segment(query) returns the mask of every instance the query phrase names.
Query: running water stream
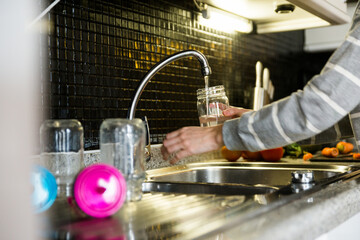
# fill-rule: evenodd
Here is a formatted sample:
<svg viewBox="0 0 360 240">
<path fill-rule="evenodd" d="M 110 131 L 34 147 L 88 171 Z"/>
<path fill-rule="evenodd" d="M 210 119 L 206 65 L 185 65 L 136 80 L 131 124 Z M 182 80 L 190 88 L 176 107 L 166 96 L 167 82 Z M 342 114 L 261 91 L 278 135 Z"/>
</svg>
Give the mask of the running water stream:
<svg viewBox="0 0 360 240">
<path fill-rule="evenodd" d="M 204 76 L 205 86 L 206 102 L 206 115 L 209 115 L 209 100 L 208 96 L 209 92 L 208 94 L 209 82 L 209 76 Z"/>
</svg>

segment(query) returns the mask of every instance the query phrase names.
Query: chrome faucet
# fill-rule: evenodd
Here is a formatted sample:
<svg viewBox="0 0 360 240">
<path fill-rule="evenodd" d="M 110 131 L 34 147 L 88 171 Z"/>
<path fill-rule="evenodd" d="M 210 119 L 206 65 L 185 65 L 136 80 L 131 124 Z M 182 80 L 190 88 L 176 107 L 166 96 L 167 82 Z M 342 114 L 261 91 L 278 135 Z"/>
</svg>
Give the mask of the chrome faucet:
<svg viewBox="0 0 360 240">
<path fill-rule="evenodd" d="M 204 77 L 211 75 L 211 69 L 205 56 L 201 53 L 195 50 L 186 50 L 174 54 L 170 56 L 159 62 L 150 69 L 140 82 L 134 95 L 131 102 L 131 105 L 128 111 L 127 118 L 131 120 L 135 117 L 135 113 L 138 102 L 143 91 L 146 86 L 153 76 L 163 68 L 167 65 L 179 59 L 190 57 L 196 57 L 199 62 L 200 62 L 201 66 L 201 72 Z M 150 135 L 147 131 L 147 147 L 148 151 L 150 151 Z M 150 158 L 150 153 L 151 152 L 147 152 L 147 160 L 151 159 Z"/>
<path fill-rule="evenodd" d="M 205 76 L 209 76 L 211 73 L 211 69 L 205 56 L 201 53 L 197 51 L 193 50 L 184 50 L 186 51 L 179 52 L 172 55 L 166 58 L 152 67 L 143 78 L 140 82 L 135 94 L 133 97 L 130 109 L 129 109 L 127 117 L 131 120 L 135 117 L 135 110 L 141 95 L 145 87 L 155 74 L 167 65 L 179 59 L 192 56 L 197 58 L 201 65 L 202 75 Z"/>
</svg>

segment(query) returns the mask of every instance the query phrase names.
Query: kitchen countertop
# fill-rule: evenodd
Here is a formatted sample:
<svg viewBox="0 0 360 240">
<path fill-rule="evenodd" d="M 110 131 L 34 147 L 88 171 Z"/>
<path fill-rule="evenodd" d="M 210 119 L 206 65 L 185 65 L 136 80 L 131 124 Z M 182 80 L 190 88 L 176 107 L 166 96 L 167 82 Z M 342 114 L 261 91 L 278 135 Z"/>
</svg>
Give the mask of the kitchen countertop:
<svg viewBox="0 0 360 240">
<path fill-rule="evenodd" d="M 50 235 L 55 239 L 64 239 L 67 235 L 79 236 L 83 239 L 91 239 L 81 236 L 91 229 L 93 234 L 92 236 L 106 233 L 109 237 L 100 239 L 122 239 L 120 238 L 110 238 L 111 236 L 126 237 L 125 239 L 290 239 L 314 239 L 331 230 L 356 214 L 360 211 L 360 179 L 355 178 L 333 183 L 324 187 L 320 191 L 308 192 L 301 195 L 286 196 L 286 200 L 272 201 L 268 204 L 258 199 L 247 199 L 242 196 L 189 195 L 177 194 L 145 193 L 141 202 L 125 204 L 119 212 L 110 218 L 102 219 L 94 219 L 86 217 L 79 209 L 74 209 L 74 205 L 69 206 L 68 202 L 55 204 L 43 217 L 52 219 L 56 228 Z M 153 166 L 165 166 L 164 161 L 158 157 L 159 152 L 157 146 L 152 151 L 153 157 L 152 161 L 161 161 L 161 163 Z M 282 162 L 313 164 L 302 160 L 284 159 Z M 198 161 L 202 159 L 200 155 L 188 161 Z M 358 165 L 352 162 L 342 164 Z M 210 153 L 214 156 L 220 156 L 215 153 Z M 332 162 L 323 164 L 338 164 Z"/>
<path fill-rule="evenodd" d="M 358 178 L 347 182 L 334 183 L 317 192 L 310 194 L 271 211 L 254 219 L 234 228 L 225 234 L 231 239 L 236 236 L 242 236 L 236 239 L 289 239 L 289 235 L 293 239 L 314 239 L 331 230 L 356 214 L 360 211 L 360 182 Z"/>
</svg>

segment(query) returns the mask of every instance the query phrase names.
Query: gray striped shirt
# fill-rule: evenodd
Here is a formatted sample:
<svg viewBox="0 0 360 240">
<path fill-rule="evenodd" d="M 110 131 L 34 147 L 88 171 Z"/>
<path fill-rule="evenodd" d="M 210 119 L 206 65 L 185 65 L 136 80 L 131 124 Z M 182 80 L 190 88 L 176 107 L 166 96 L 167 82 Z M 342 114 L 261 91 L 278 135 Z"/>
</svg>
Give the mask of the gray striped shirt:
<svg viewBox="0 0 360 240">
<path fill-rule="evenodd" d="M 230 120 L 225 122 L 223 128 L 223 137 L 225 145 L 230 149 L 257 151 L 272 148 L 283 146 L 314 136 L 333 126 L 351 112 L 350 119 L 358 118 L 360 121 L 360 5 L 358 2 L 355 12 L 352 25 L 347 35 L 345 40 L 341 45 L 333 54 L 319 75 L 314 76 L 303 89 L 293 93 L 288 97 L 272 103 L 259 110 L 246 113 L 240 118 Z M 360 128 L 358 134 L 360 138 Z M 358 135 L 354 132 L 355 137 Z M 354 112 L 356 108 L 358 112 Z"/>
</svg>

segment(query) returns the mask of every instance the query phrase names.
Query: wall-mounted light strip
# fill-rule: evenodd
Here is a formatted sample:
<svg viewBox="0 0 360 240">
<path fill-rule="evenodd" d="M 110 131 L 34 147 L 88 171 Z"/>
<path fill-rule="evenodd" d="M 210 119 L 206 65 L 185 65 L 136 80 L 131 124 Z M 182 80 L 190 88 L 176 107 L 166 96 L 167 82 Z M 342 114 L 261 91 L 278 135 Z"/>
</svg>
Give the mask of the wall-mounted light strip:
<svg viewBox="0 0 360 240">
<path fill-rule="evenodd" d="M 202 15 L 198 17 L 199 24 L 226 32 L 232 32 L 236 31 L 244 33 L 249 33 L 253 31 L 253 25 L 252 21 L 242 17 L 222 10 L 209 6 L 204 5 L 201 11 Z"/>
<path fill-rule="evenodd" d="M 314 17 L 307 18 L 303 18 L 291 20 L 277 21 L 267 23 L 257 24 L 257 33 L 261 34 L 262 33 L 269 33 L 278 32 L 291 31 L 304 29 L 311 28 L 328 26 L 331 25 L 327 22 L 319 18 L 314 16 Z"/>
</svg>

